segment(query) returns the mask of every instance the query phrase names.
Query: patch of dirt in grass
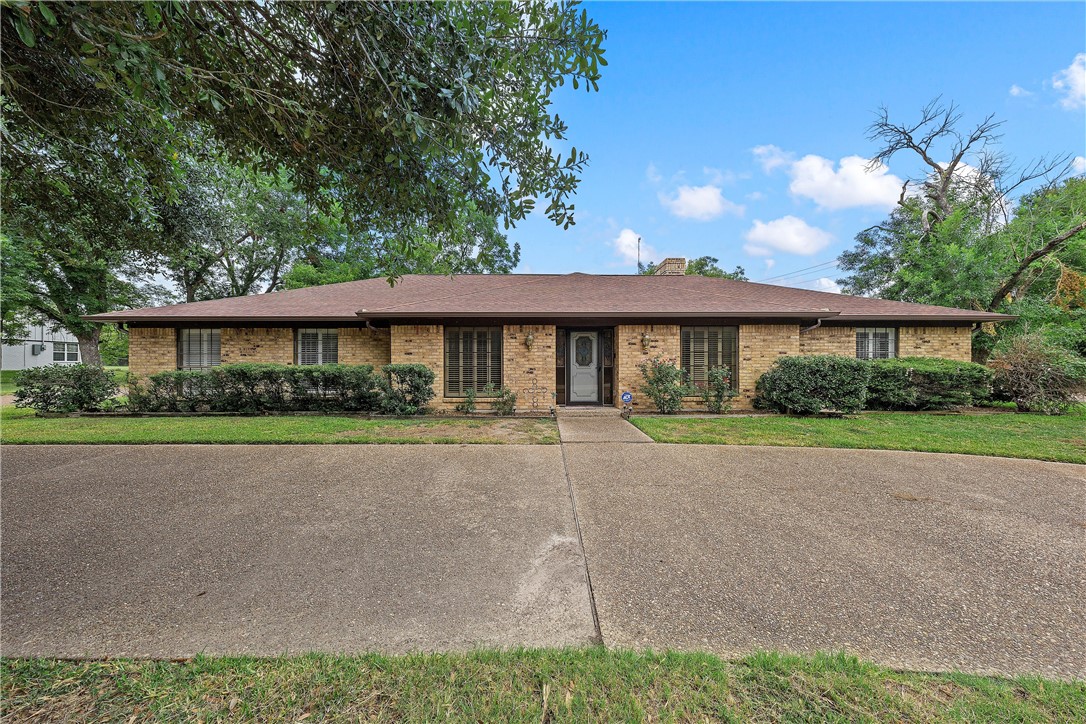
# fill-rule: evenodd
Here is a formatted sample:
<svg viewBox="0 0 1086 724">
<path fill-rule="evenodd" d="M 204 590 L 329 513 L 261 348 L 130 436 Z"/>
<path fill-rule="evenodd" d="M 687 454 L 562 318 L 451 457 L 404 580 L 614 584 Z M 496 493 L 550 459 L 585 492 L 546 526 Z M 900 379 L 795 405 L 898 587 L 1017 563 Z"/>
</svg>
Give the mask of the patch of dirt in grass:
<svg viewBox="0 0 1086 724">
<path fill-rule="evenodd" d="M 348 438 L 362 435 L 377 437 L 384 436 L 390 439 L 431 440 L 449 440 L 466 443 L 525 444 L 538 444 L 557 441 L 551 429 L 553 425 L 549 420 L 520 420 L 511 418 L 498 420 L 472 420 L 472 425 L 455 422 L 436 422 L 390 427 L 386 430 L 350 430 L 336 433 L 335 437 Z"/>
</svg>

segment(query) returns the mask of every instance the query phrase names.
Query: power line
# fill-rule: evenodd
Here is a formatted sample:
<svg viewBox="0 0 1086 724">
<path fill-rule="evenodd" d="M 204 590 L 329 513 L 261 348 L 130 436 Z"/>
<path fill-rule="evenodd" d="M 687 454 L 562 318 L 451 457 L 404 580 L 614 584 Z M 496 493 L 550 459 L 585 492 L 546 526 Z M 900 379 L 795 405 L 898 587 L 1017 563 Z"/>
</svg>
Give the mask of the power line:
<svg viewBox="0 0 1086 724">
<path fill-rule="evenodd" d="M 828 262 L 825 262 L 805 268 L 800 269 L 784 274 L 776 275 L 756 281 L 760 283 L 775 281 L 797 276 L 807 272 L 828 267 L 836 267 L 839 262 L 835 259 Z"/>
</svg>

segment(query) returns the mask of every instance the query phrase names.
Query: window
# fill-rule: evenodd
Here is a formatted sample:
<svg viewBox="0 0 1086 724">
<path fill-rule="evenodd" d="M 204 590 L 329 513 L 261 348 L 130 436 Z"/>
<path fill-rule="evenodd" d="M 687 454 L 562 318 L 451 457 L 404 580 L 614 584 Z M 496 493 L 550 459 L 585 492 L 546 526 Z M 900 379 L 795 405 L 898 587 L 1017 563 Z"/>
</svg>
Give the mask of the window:
<svg viewBox="0 0 1086 724">
<path fill-rule="evenodd" d="M 53 342 L 53 362 L 79 362 L 79 350 L 78 343 Z"/>
<path fill-rule="evenodd" d="M 731 382 L 733 389 L 737 389 L 738 347 L 738 327 L 698 326 L 681 328 L 681 366 L 689 381 L 698 386 L 704 386 L 707 382 L 709 368 L 727 365 L 731 374 Z"/>
<path fill-rule="evenodd" d="M 856 328 L 856 357 L 862 359 L 886 359 L 896 357 L 896 344 L 897 328 Z"/>
<path fill-rule="evenodd" d="M 445 395 L 449 397 L 461 397 L 469 390 L 474 390 L 478 395 L 486 394 L 487 384 L 492 385 L 495 393 L 501 385 L 502 327 L 448 327 L 445 331 Z"/>
<path fill-rule="evenodd" d="M 178 334 L 178 368 L 186 370 L 205 370 L 220 364 L 220 329 L 179 329 Z"/>
<path fill-rule="evenodd" d="M 295 346 L 295 357 L 297 365 L 305 365 L 334 364 L 338 362 L 338 329 L 298 329 L 296 333 Z"/>
</svg>

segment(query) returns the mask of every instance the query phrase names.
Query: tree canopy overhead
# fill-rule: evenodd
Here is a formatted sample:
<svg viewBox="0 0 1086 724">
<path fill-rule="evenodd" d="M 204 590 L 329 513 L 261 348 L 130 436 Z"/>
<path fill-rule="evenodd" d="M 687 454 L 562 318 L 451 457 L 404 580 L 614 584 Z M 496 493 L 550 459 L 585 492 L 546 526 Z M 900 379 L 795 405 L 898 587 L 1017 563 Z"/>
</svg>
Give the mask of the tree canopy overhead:
<svg viewBox="0 0 1086 724">
<path fill-rule="evenodd" d="M 84 147 L 106 127 L 115 139 L 117 157 L 145 169 L 157 186 L 166 183 L 178 138 L 170 132 L 189 123 L 207 128 L 234 161 L 273 175 L 286 168 L 295 187 L 311 201 L 342 206 L 353 229 L 423 214 L 435 228 L 452 221 L 459 204 L 468 199 L 483 213 L 515 223 L 543 200 L 548 218 L 565 227 L 573 223 L 571 198 L 588 157 L 579 150 L 557 155 L 547 142 L 566 139 L 567 126 L 551 109 L 552 91 L 568 82 L 576 88 L 597 89 L 606 33 L 572 2 L 462 3 L 297 2 L 205 2 L 86 3 L 82 2 L 13 2 L 2 5 L 2 88 L 4 103 L 5 164 L 33 165 L 34 148 L 21 140 L 18 127 L 30 126 L 60 142 Z"/>
</svg>

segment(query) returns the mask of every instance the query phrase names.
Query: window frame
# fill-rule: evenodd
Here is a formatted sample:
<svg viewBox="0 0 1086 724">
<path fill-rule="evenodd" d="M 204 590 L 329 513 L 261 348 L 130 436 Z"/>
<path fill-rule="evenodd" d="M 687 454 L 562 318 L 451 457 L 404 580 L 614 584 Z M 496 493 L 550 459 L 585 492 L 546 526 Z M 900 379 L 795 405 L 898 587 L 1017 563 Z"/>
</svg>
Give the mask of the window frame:
<svg viewBox="0 0 1086 724">
<path fill-rule="evenodd" d="M 708 383 L 708 369 L 713 366 L 728 365 L 730 372 L 730 382 L 732 390 L 738 390 L 739 364 L 739 327 L 732 325 L 685 325 L 680 327 L 680 366 L 687 381 L 700 389 Z M 700 372 L 695 364 L 695 352 L 693 348 L 699 332 L 704 335 L 704 370 Z M 719 347 L 717 353 L 718 364 L 710 365 L 709 336 L 711 329 L 718 333 Z M 687 354 L 685 341 L 689 334 L 691 351 Z M 725 342 L 730 338 L 731 342 L 730 350 Z"/>
<path fill-rule="evenodd" d="M 504 363 L 503 357 L 504 337 L 504 329 L 500 326 L 446 326 L 443 331 L 443 381 L 442 390 L 444 398 L 465 398 L 467 389 L 474 389 L 476 397 L 492 397 L 497 395 L 503 381 Z M 466 367 L 464 363 L 464 333 L 472 333 L 472 363 L 470 367 L 474 383 L 470 388 L 465 384 L 464 373 Z M 485 334 L 487 342 L 486 355 L 489 361 L 486 366 L 488 379 L 480 384 L 478 358 L 480 352 L 478 334 Z M 450 336 L 456 334 L 458 347 L 456 355 L 459 371 L 455 378 L 459 383 L 455 390 L 451 385 L 454 376 L 450 374 L 452 356 L 450 352 Z M 487 384 L 494 385 L 490 393 L 485 391 Z M 493 348 L 496 340 L 497 350 Z"/>
<path fill-rule="evenodd" d="M 221 328 L 203 327 L 186 327 L 177 329 L 176 336 L 177 369 L 191 371 L 206 371 L 221 364 Z M 200 364 L 186 364 L 186 338 L 194 332 L 199 332 L 201 336 L 201 357 L 211 358 L 213 350 L 218 352 L 214 361 Z M 207 332 L 207 350 L 204 349 L 203 333 Z"/>
<path fill-rule="evenodd" d="M 339 364 L 338 353 L 339 349 L 338 342 L 338 328 L 308 328 L 295 328 L 294 333 L 294 364 L 301 366 L 311 366 L 327 364 Z M 303 333 L 317 333 L 317 362 L 303 362 L 301 346 Z M 335 347 L 334 352 L 334 359 L 330 360 L 324 359 L 328 352 L 325 341 L 333 338 Z"/>
<path fill-rule="evenodd" d="M 899 327 L 856 327 L 854 336 L 855 346 L 855 358 L 872 360 L 877 359 L 895 359 L 898 355 L 898 343 Z M 875 334 L 887 333 L 887 356 L 878 355 Z M 867 354 L 861 355 L 861 335 L 864 335 L 864 347 Z"/>
<path fill-rule="evenodd" d="M 52 351 L 52 360 L 54 363 L 59 362 L 79 362 L 79 350 L 78 343 L 52 341 L 53 348 Z"/>
</svg>

